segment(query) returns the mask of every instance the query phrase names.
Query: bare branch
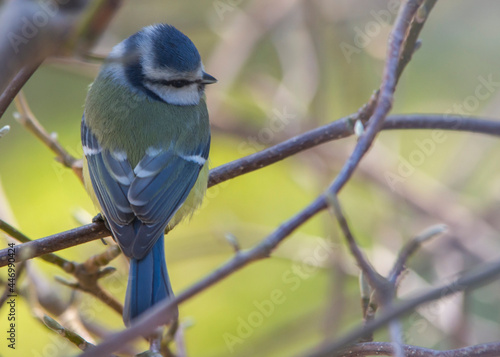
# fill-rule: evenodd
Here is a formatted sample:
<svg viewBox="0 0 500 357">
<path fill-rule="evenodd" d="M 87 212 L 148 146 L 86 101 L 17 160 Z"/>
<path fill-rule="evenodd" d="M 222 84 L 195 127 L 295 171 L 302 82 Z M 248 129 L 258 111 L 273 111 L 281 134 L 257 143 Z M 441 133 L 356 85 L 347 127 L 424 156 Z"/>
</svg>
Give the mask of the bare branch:
<svg viewBox="0 0 500 357">
<path fill-rule="evenodd" d="M 349 118 L 344 118 L 322 127 L 315 129 L 259 152 L 212 169 L 210 175 L 209 186 L 213 186 L 235 177 L 248 173 L 272 164 L 297 153 L 329 141 L 352 135 L 352 131 L 348 124 Z M 436 129 L 460 131 L 500 136 L 500 122 L 474 117 L 465 117 L 459 116 L 415 114 L 413 115 L 395 115 L 388 117 L 382 128 L 386 130 L 407 129 Z M 111 235 L 102 222 L 97 222 L 68 231 L 60 233 L 33 241 L 37 248 L 26 255 L 27 259 L 33 258 Z M 7 250 L 3 248 L 0 252 L 0 267 L 5 266 L 7 261 Z"/>
<path fill-rule="evenodd" d="M 326 199 L 328 204 L 332 209 L 346 239 L 350 250 L 362 272 L 360 277 L 361 285 L 362 309 L 365 324 L 372 320 L 379 304 L 385 309 L 390 309 L 396 289 L 396 284 L 380 275 L 372 266 L 364 256 L 356 242 L 352 234 L 337 197 L 332 194 L 326 194 Z M 390 334 L 394 345 L 394 357 L 403 357 L 402 342 L 402 329 L 399 320 L 394 320 L 389 323 Z M 363 284 L 365 277 L 375 294 L 370 294 L 370 298 L 366 307 L 364 302 L 367 292 Z M 371 334 L 363 336 L 363 340 L 370 340 L 374 337 Z"/>
<path fill-rule="evenodd" d="M 105 226 L 104 222 L 96 222 L 87 225 L 53 235 L 35 240 L 16 246 L 18 252 L 16 255 L 16 262 L 41 256 L 57 251 L 109 236 L 110 234 Z M 8 255 L 8 249 L 0 250 L 0 267 L 7 265 Z"/>
<path fill-rule="evenodd" d="M 328 204 L 332 209 L 333 213 L 337 220 L 345 238 L 348 244 L 349 249 L 354 257 L 363 274 L 362 277 L 366 279 L 370 285 L 374 290 L 382 290 L 387 288 L 385 278 L 379 275 L 363 254 L 356 242 L 352 234 L 337 197 L 333 194 L 327 194 L 326 197 Z"/>
<path fill-rule="evenodd" d="M 339 351 L 347 345 L 385 325 L 395 318 L 399 317 L 411 311 L 417 307 L 430 301 L 445 297 L 467 289 L 471 289 L 485 284 L 500 276 L 500 260 L 475 272 L 471 272 L 456 280 L 423 293 L 413 298 L 393 305 L 391 309 L 387 310 L 378 317 L 364 326 L 356 328 L 351 332 L 335 342 L 325 347 L 320 351 L 312 351 L 303 355 L 311 357 L 327 357 Z M 155 326 L 162 325 L 165 313 L 175 306 L 191 297 L 204 288 L 220 280 L 226 276 L 242 267 L 244 259 L 252 259 L 254 249 L 248 252 L 240 254 L 205 278 L 184 291 L 175 298 L 166 302 L 157 305 L 140 317 L 127 329 L 112 335 L 102 344 L 81 355 L 81 357 L 93 357 L 106 356 L 121 347 L 124 341 L 130 341 L 142 335 L 146 335 L 154 330 Z"/>
<path fill-rule="evenodd" d="M 89 346 L 93 346 L 92 344 L 87 342 L 87 341 L 77 334 L 65 328 L 57 322 L 57 321 L 46 315 L 45 314 L 43 321 L 47 327 L 56 332 L 61 336 L 65 338 L 79 348 L 79 349 L 84 350 L 88 349 Z"/>
<path fill-rule="evenodd" d="M 404 352 L 406 356 L 419 357 L 496 357 L 500 348 L 500 342 L 495 343 L 490 343 L 471 346 L 453 350 L 442 351 L 434 350 L 416 346 L 408 345 L 403 345 Z M 351 346 L 344 351 L 336 355 L 339 357 L 362 357 L 375 355 L 380 356 L 393 356 L 393 345 L 387 342 L 369 342 L 367 343 L 361 343 Z"/>
<path fill-rule="evenodd" d="M 384 69 L 383 79 L 381 84 L 377 102 L 373 114 L 369 120 L 367 128 L 361 136 L 353 152 L 334 181 L 326 191 L 333 194 L 337 194 L 340 190 L 350 178 L 354 172 L 362 158 L 370 147 L 377 134 L 382 128 L 384 120 L 392 107 L 393 96 L 396 86 L 398 77 L 397 70 L 404 42 L 405 36 L 408 31 L 411 21 L 417 11 L 423 0 L 409 0 L 400 10 L 393 29 L 390 34 L 388 48 L 386 63 Z M 325 202 L 322 203 L 321 209 L 325 209 Z"/>
<path fill-rule="evenodd" d="M 32 133 L 56 154 L 57 160 L 65 166 L 72 169 L 83 183 L 83 179 L 80 160 L 76 159 L 66 151 L 53 135 L 50 135 L 44 128 L 36 118 L 29 106 L 24 94 L 21 90 L 15 99 L 15 103 L 19 114 L 16 118 L 26 129 Z"/>
<path fill-rule="evenodd" d="M 81 264 L 76 265 L 74 275 L 78 282 L 71 285 L 76 289 L 84 291 L 96 297 L 110 307 L 120 315 L 123 313 L 123 306 L 116 298 L 103 289 L 98 283 L 101 278 L 115 271 L 115 268 L 109 267 L 101 268 L 107 265 L 112 260 L 118 256 L 121 252 L 120 248 L 116 245 L 114 245 L 102 253 L 89 258 L 88 260 Z"/>
<path fill-rule="evenodd" d="M 121 315 L 124 307 L 115 298 L 100 287 L 98 280 L 114 272 L 114 268 L 109 267 L 102 269 L 100 268 L 107 265 L 110 261 L 118 256 L 121 252 L 120 248 L 114 245 L 102 253 L 91 257 L 83 263 L 79 264 L 68 261 L 52 253 L 41 255 L 41 259 L 58 266 L 67 273 L 71 274 L 77 279 L 77 283 L 69 283 L 56 276 L 56 280 L 74 289 L 84 291 L 96 297 Z M 0 229 L 19 241 L 33 243 L 29 238 L 2 220 L 0 220 Z M 16 256 L 20 254 L 23 259 L 23 254 L 27 252 L 24 245 L 16 246 L 17 252 Z"/>
<path fill-rule="evenodd" d="M 4 91 L 0 96 L 0 118 L 2 117 L 9 105 L 14 99 L 23 86 L 38 68 L 42 62 L 39 62 L 34 64 L 23 67 L 19 71 L 7 86 Z"/>
<path fill-rule="evenodd" d="M 312 130 L 262 151 L 220 166 L 211 170 L 209 182 L 210 187 L 228 180 L 270 165 L 295 154 L 329 141 L 346 137 L 353 134 L 348 118 L 343 118 L 324 126 Z M 500 136 L 500 122 L 477 117 L 441 115 L 437 114 L 413 114 L 411 115 L 393 115 L 387 118 L 383 126 L 383 130 L 412 129 L 425 129 L 429 130 L 436 129 L 466 132 Z M 37 248 L 26 255 L 27 259 L 33 258 L 111 235 L 102 222 L 97 222 L 68 231 L 60 233 L 33 241 Z M 3 248 L 0 252 L 0 267 L 5 266 L 7 261 L 7 250 Z M 24 244 L 17 247 L 21 248 Z"/>
<path fill-rule="evenodd" d="M 324 143 L 353 135 L 353 125 L 356 115 L 340 119 L 297 136 L 271 147 L 212 169 L 210 173 L 209 187 L 244 174 L 257 170 L 280 161 L 296 154 Z M 436 129 L 460 131 L 500 136 L 500 122 L 476 117 L 444 115 L 440 114 L 411 114 L 409 115 L 393 115 L 388 117 L 382 126 L 382 130 L 408 129 Z"/>
<path fill-rule="evenodd" d="M 88 342 L 82 337 L 76 333 L 66 328 L 60 324 L 54 319 L 46 315 L 43 317 L 43 321 L 46 326 L 57 333 L 62 337 L 66 339 L 74 345 L 83 351 L 87 350 L 90 347 L 95 346 Z M 117 357 L 114 355 L 110 355 L 110 357 Z"/>
<path fill-rule="evenodd" d="M 414 17 L 401 54 L 400 59 L 397 70 L 397 78 L 399 79 L 403 71 L 406 66 L 410 61 L 415 51 L 418 47 L 418 37 L 428 17 L 430 12 L 438 0 L 425 0 L 419 8 L 415 17 Z"/>
<path fill-rule="evenodd" d="M 500 260 L 493 263 L 485 265 L 480 269 L 470 272 L 448 284 L 440 286 L 420 294 L 413 298 L 394 304 L 391 309 L 384 312 L 364 326 L 353 329 L 350 333 L 328 345 L 323 347 L 321 350 L 311 351 L 301 355 L 311 357 L 324 357 L 331 356 L 340 351 L 348 345 L 356 341 L 367 333 L 370 333 L 387 324 L 395 318 L 400 317 L 421 305 L 434 300 L 443 298 L 465 290 L 476 288 L 496 279 L 500 274 Z"/>
<path fill-rule="evenodd" d="M 34 1 L 20 0 L 6 2 L 2 8 L 0 15 L 0 33 L 7 34 L 0 39 L 0 62 L 3 66 L 2 76 L 0 80 L 0 118 L 25 83 L 47 57 L 57 54 L 65 54 L 87 50 L 106 28 L 121 2 L 120 0 L 78 1 L 74 0 L 61 2 L 53 1 L 49 5 Z M 32 37 L 28 38 L 23 35 L 24 19 L 34 17 L 46 11 L 50 12 L 50 21 L 45 25 L 34 28 Z M 46 7 L 50 7 L 49 11 Z"/>
<path fill-rule="evenodd" d="M 423 243 L 433 238 L 447 230 L 447 226 L 443 224 L 441 224 L 430 227 L 409 241 L 400 251 L 397 259 L 390 273 L 388 278 L 391 283 L 395 284 L 400 274 L 404 271 L 406 262 Z"/>
<path fill-rule="evenodd" d="M 45 254 L 40 256 L 40 258 L 48 262 L 56 265 L 62 268 L 66 272 L 70 273 L 74 270 L 74 266 L 72 262 L 70 262 L 63 258 L 59 256 L 52 253 L 48 253 L 50 254 Z M 6 222 L 0 219 L 0 229 L 6 233 L 13 238 L 23 243 L 32 242 L 32 240 Z M 15 249 L 19 249 L 18 245 Z"/>
</svg>

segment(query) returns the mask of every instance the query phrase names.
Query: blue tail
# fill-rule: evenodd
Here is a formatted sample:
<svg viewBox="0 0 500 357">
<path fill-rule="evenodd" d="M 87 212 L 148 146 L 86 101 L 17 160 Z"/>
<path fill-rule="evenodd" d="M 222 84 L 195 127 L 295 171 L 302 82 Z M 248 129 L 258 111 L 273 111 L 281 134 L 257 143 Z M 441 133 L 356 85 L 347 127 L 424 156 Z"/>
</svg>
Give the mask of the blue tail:
<svg viewBox="0 0 500 357">
<path fill-rule="evenodd" d="M 150 251 L 143 259 L 137 260 L 132 258 L 130 261 L 130 266 L 128 283 L 123 313 L 123 318 L 125 325 L 129 326 L 131 321 L 155 304 L 165 299 L 170 299 L 174 297 L 169 279 L 165 260 L 164 247 L 164 235 L 162 234 Z M 174 316 L 178 314 L 176 309 Z"/>
</svg>

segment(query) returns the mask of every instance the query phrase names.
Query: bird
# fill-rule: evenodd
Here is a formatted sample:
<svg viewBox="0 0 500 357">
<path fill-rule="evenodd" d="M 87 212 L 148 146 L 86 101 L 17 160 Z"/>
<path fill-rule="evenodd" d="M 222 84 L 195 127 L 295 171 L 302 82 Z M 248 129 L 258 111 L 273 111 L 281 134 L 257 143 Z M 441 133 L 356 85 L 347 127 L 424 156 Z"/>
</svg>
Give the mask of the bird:
<svg viewBox="0 0 500 357">
<path fill-rule="evenodd" d="M 185 218 L 190 217 L 201 203 L 207 188 L 209 170 L 208 165 L 211 138 L 204 86 L 217 82 L 216 78 L 205 72 L 199 52 L 191 40 L 172 25 L 156 24 L 144 28 L 113 47 L 88 91 L 81 121 L 81 138 L 84 157 L 83 172 L 85 186 L 124 255 L 130 259 L 129 274 L 123 312 L 123 321 L 127 327 L 139 316 L 156 304 L 174 296 L 168 274 L 165 257 L 164 235 Z M 178 311 L 176 306 L 171 316 L 177 319 Z"/>
</svg>

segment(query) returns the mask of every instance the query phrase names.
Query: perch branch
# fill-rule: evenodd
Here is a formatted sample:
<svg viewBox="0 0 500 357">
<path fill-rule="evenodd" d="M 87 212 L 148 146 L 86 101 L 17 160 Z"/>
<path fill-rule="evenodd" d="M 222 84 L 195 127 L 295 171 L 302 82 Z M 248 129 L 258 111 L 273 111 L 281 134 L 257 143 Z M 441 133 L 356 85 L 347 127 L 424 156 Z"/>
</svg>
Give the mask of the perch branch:
<svg viewBox="0 0 500 357">
<path fill-rule="evenodd" d="M 78 281 L 74 283 L 69 283 L 59 278 L 58 281 L 75 289 L 81 290 L 89 293 L 97 298 L 121 315 L 123 310 L 122 305 L 111 295 L 101 288 L 97 281 L 113 272 L 114 268 L 109 267 L 102 269 L 101 268 L 106 266 L 109 262 L 118 256 L 121 252 L 118 246 L 114 245 L 102 253 L 91 257 L 83 263 L 80 264 L 66 260 L 52 253 L 41 255 L 40 258 L 48 262 L 58 266 L 67 273 L 73 275 Z M 14 238 L 25 243 L 34 243 L 22 233 L 2 220 L 0 220 L 0 229 Z M 30 250 L 20 249 L 24 245 L 20 245 L 16 247 L 16 256 L 24 254 Z"/>
<path fill-rule="evenodd" d="M 21 232 L 6 222 L 0 219 L 0 229 L 7 234 L 20 242 L 25 243 L 31 242 L 33 241 Z M 72 270 L 72 263 L 57 255 L 52 253 L 48 253 L 50 254 L 41 255 L 40 258 L 48 262 L 56 265 L 63 269 L 64 271 L 69 272 Z M 16 245 L 16 249 L 20 248 Z M 19 253 L 18 251 L 16 255 Z"/>
<path fill-rule="evenodd" d="M 273 164 L 298 153 L 327 142 L 353 135 L 352 129 L 349 125 L 350 118 L 343 118 L 322 127 L 317 128 L 283 142 L 267 149 L 220 166 L 211 170 L 209 182 L 210 187 L 228 180 Z M 442 114 L 412 114 L 410 115 L 393 115 L 388 117 L 384 123 L 382 130 L 409 130 L 416 129 L 457 131 L 500 136 L 500 122 L 476 117 L 453 116 Z M 109 236 L 110 233 L 102 222 L 98 222 L 29 242 L 30 246 L 37 247 L 26 255 L 26 259 L 33 258 L 94 240 Z M 7 261 L 7 250 L 3 248 L 0 252 L 0 267 L 5 266 Z M 19 248 L 25 245 L 21 244 Z"/>
<path fill-rule="evenodd" d="M 234 258 L 224 265 L 168 302 L 158 304 L 142 316 L 128 329 L 113 336 L 89 352 L 83 354 L 82 356 L 103 356 L 114 351 L 123 343 L 139 336 L 144 336 L 153 332 L 155 328 L 165 323 L 165 316 L 168 316 L 174 303 L 178 303 L 188 299 L 209 286 L 214 284 L 253 261 L 268 257 L 274 248 L 297 228 L 320 211 L 326 208 L 326 194 L 321 195 L 308 206 L 281 226 L 252 249 L 248 251 L 237 253 Z M 413 1 L 409 0 L 401 9 L 390 37 L 388 55 L 380 91 L 373 115 L 370 119 L 367 129 L 360 138 L 352 154 L 335 180 L 325 193 L 335 196 L 349 179 L 381 128 L 384 120 L 392 105 L 392 98 L 396 84 L 396 75 L 402 46 L 411 21 L 422 1 Z"/>
<path fill-rule="evenodd" d="M 257 170 L 280 161 L 296 154 L 324 143 L 353 135 L 353 116 L 349 116 L 304 133 L 261 151 L 225 164 L 211 170 L 209 181 L 209 187 L 244 174 Z M 500 122 L 476 117 L 456 116 L 441 114 L 410 114 L 408 115 L 393 115 L 388 117 L 382 126 L 382 130 L 410 129 L 436 129 L 460 131 L 500 136 Z"/>
<path fill-rule="evenodd" d="M 16 262 L 33 258 L 88 242 L 109 236 L 110 234 L 105 226 L 104 222 L 97 222 L 90 224 L 60 233 L 21 244 L 15 247 L 19 250 L 16 255 Z M 0 251 L 0 267 L 7 265 L 8 255 L 8 249 L 4 249 Z"/>
</svg>

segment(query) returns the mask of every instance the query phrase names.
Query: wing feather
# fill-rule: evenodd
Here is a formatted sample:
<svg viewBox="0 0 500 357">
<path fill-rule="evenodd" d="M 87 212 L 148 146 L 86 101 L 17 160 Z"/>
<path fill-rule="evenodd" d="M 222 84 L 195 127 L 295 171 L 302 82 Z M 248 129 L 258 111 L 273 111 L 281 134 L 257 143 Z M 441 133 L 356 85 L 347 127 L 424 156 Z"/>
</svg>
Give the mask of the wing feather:
<svg viewBox="0 0 500 357">
<path fill-rule="evenodd" d="M 146 255 L 152 247 L 176 212 L 182 205 L 196 182 L 200 171 L 208 157 L 210 142 L 210 136 L 208 132 L 206 142 L 188 152 L 178 153 L 172 144 L 169 148 L 159 149 L 151 148 L 147 150 L 144 156 L 133 169 L 124 152 L 103 149 L 95 136 L 87 126 L 83 116 L 82 123 L 82 141 L 92 184 L 103 213 L 109 224 L 115 238 L 127 256 L 140 259 Z"/>
</svg>

